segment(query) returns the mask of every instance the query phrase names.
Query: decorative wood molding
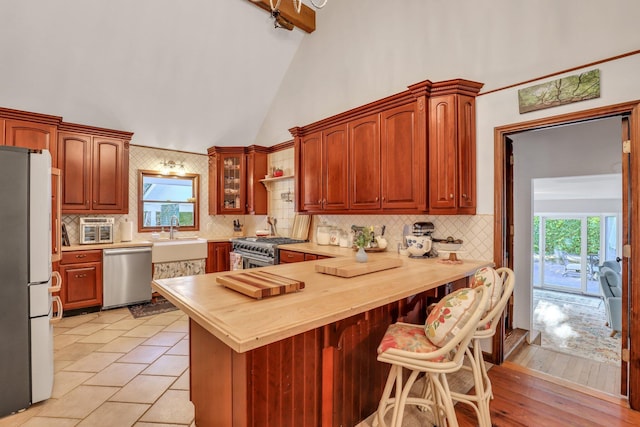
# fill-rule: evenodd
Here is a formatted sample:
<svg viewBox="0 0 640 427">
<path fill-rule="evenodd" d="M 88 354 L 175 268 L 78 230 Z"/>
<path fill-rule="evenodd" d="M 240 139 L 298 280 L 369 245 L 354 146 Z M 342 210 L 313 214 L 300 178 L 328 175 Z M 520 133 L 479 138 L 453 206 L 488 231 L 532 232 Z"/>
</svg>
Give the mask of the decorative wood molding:
<svg viewBox="0 0 640 427">
<path fill-rule="evenodd" d="M 283 18 L 289 23 L 308 33 L 312 33 L 316 29 L 315 18 L 315 11 L 311 8 L 303 4 L 299 13 L 294 9 L 292 0 L 282 0 L 279 7 L 280 15 Z M 271 14 L 271 6 L 269 0 L 248 0 L 252 3 Z"/>
<path fill-rule="evenodd" d="M 23 120 L 38 123 L 54 125 L 59 125 L 62 121 L 62 117 L 30 112 L 5 108 L 0 108 L 0 117 L 7 119 Z"/>
<path fill-rule="evenodd" d="M 634 50 L 626 53 L 610 57 L 600 60 L 577 66 L 566 69 L 545 75 L 524 81 L 497 88 L 480 94 L 477 96 L 481 96 L 508 89 L 545 79 L 573 71 L 597 65 L 604 63 L 613 61 L 627 57 L 636 55 L 640 54 L 640 50 Z"/>
<path fill-rule="evenodd" d="M 309 134 L 319 130 L 351 120 L 366 116 L 377 111 L 380 111 L 407 104 L 423 96 L 427 96 L 431 90 L 433 83 L 428 80 L 411 85 L 408 90 L 377 100 L 372 102 L 309 124 L 302 127 L 296 127 L 289 129 L 293 137 Z M 461 82 L 476 83 L 462 80 L 453 80 L 448 82 Z"/>
<path fill-rule="evenodd" d="M 173 153 L 183 153 L 191 155 L 208 156 L 206 153 L 198 153 L 180 150 L 178 150 L 166 148 L 147 146 L 136 144 L 129 144 L 132 146 L 148 149 L 156 150 L 169 151 Z"/>
<path fill-rule="evenodd" d="M 472 81 L 461 79 L 454 79 L 456 80 L 451 80 L 434 83 L 431 87 L 431 95 L 461 94 L 475 97 L 483 86 L 484 84 Z"/>
<path fill-rule="evenodd" d="M 126 140 L 130 140 L 134 134 L 133 132 L 122 131 L 102 128 L 79 124 L 69 123 L 67 122 L 63 122 L 58 125 L 58 131 L 64 131 L 88 134 L 107 137 L 118 138 Z"/>
<path fill-rule="evenodd" d="M 270 147 L 269 154 L 274 153 L 280 151 L 286 150 L 287 149 L 294 148 L 294 140 L 289 140 L 275 145 Z"/>
</svg>

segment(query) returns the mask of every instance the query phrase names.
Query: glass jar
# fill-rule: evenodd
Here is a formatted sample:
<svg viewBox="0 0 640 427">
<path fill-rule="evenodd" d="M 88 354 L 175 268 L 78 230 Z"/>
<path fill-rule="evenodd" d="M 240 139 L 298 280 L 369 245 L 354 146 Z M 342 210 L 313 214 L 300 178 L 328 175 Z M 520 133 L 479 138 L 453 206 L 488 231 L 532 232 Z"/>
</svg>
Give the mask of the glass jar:
<svg viewBox="0 0 640 427">
<path fill-rule="evenodd" d="M 330 243 L 331 231 L 332 227 L 328 225 L 319 225 L 317 226 L 316 237 L 316 243 L 319 245 L 329 245 Z"/>
<path fill-rule="evenodd" d="M 329 243 L 332 245 L 338 246 L 339 244 L 340 238 L 340 234 L 341 230 L 339 228 L 333 227 L 330 231 L 330 239 Z"/>
<path fill-rule="evenodd" d="M 347 248 L 350 246 L 349 241 L 349 233 L 343 230 L 340 230 L 339 245 L 339 246 L 343 248 Z"/>
</svg>

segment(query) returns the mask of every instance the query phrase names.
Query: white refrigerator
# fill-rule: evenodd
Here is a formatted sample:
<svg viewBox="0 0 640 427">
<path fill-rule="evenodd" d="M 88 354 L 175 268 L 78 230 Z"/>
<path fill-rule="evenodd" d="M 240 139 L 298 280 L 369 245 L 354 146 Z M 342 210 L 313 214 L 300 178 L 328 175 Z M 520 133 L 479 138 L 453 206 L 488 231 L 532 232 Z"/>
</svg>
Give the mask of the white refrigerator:
<svg viewBox="0 0 640 427">
<path fill-rule="evenodd" d="M 32 152 L 26 149 L 11 147 L 0 147 L 0 243 L 0 338 L 2 342 L 0 352 L 0 417 L 13 413 L 50 397 L 53 386 L 53 301 L 57 300 L 57 320 L 62 316 L 62 308 L 58 297 L 52 297 L 52 293 L 59 290 L 60 276 L 51 269 L 51 158 L 48 152 Z"/>
</svg>

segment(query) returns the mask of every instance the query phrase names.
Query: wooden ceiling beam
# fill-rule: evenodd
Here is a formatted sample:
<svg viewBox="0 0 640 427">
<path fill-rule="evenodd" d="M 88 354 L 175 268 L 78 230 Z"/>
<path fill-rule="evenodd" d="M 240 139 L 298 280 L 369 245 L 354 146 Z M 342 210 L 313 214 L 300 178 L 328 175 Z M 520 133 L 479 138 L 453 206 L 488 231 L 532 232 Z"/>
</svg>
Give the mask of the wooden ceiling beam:
<svg viewBox="0 0 640 427">
<path fill-rule="evenodd" d="M 297 13 L 291 0 L 282 0 L 280 6 L 279 5 L 280 16 L 293 25 L 308 33 L 315 31 L 315 11 L 311 8 L 303 4 L 302 5 L 300 13 Z M 257 6 L 271 13 L 271 6 L 269 0 L 248 0 Z"/>
</svg>

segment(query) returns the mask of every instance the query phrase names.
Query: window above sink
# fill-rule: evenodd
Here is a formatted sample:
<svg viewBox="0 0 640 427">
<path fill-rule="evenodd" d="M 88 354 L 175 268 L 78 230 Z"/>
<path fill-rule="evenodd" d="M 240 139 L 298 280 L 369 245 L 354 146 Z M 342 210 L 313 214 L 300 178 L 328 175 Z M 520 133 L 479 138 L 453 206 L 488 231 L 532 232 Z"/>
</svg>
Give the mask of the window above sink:
<svg viewBox="0 0 640 427">
<path fill-rule="evenodd" d="M 138 232 L 145 232 L 159 231 L 163 229 L 168 230 L 171 226 L 171 217 L 178 217 L 179 231 L 194 231 L 199 230 L 199 174 L 184 174 L 180 175 L 168 174 L 163 174 L 159 171 L 139 170 L 138 191 Z"/>
</svg>

